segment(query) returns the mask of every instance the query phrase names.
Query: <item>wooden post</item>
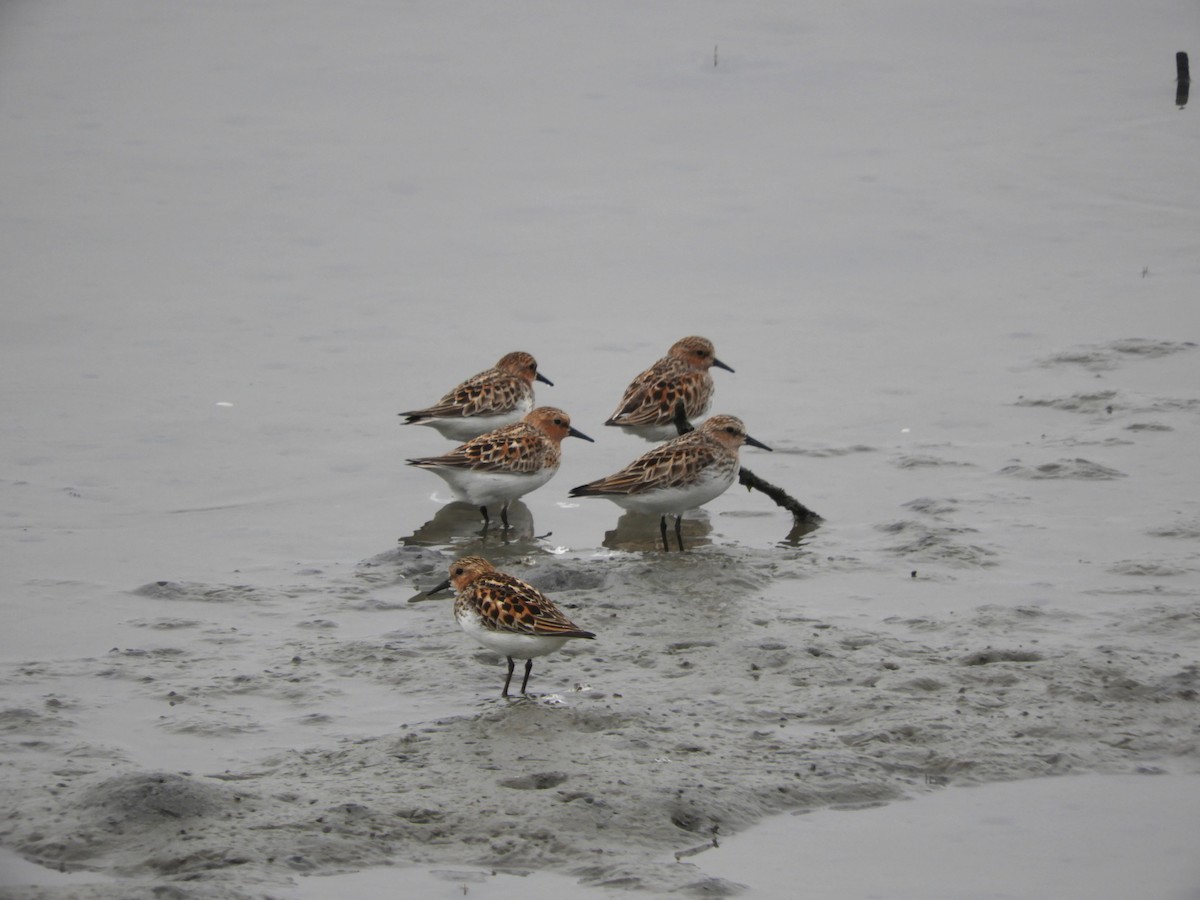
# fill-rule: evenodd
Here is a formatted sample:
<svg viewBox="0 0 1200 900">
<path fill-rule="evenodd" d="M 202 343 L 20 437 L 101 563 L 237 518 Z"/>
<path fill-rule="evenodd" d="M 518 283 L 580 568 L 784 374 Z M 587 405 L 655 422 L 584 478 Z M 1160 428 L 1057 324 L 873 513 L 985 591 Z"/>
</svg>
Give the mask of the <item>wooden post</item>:
<svg viewBox="0 0 1200 900">
<path fill-rule="evenodd" d="M 1187 52 L 1181 51 L 1176 53 L 1177 79 L 1176 104 L 1180 109 L 1185 107 L 1188 101 L 1190 82 L 1190 74 L 1188 56 Z"/>
</svg>

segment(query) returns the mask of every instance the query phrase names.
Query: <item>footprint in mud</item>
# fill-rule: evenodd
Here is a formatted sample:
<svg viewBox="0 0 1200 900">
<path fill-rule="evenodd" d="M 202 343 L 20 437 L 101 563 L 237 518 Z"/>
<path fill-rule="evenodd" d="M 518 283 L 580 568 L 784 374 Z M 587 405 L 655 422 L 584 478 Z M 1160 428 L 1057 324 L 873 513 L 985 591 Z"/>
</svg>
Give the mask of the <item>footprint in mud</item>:
<svg viewBox="0 0 1200 900">
<path fill-rule="evenodd" d="M 1070 412 L 1108 417 L 1117 414 L 1149 415 L 1176 412 L 1190 412 L 1200 408 L 1200 400 L 1193 398 L 1167 397 L 1148 397 L 1133 395 L 1124 395 L 1114 390 L 1099 391 L 1073 394 L 1067 397 L 1037 398 L 1019 397 L 1015 404 L 1020 407 L 1047 408 Z M 1165 426 L 1129 426 L 1135 430 L 1144 427 L 1150 430 L 1171 430 Z"/>
<path fill-rule="evenodd" d="M 1114 390 L 1104 390 L 1095 392 L 1077 393 L 1066 397 L 1037 399 L 1021 397 L 1014 404 L 1019 407 L 1050 408 L 1064 411 L 1093 414 L 1102 412 L 1111 413 L 1114 409 L 1128 405 L 1117 401 L 1118 392 Z"/>
<path fill-rule="evenodd" d="M 271 596 L 272 592 L 246 585 L 213 585 L 200 583 L 160 580 L 143 585 L 131 592 L 137 596 L 165 600 L 183 600 L 205 602 L 231 602 L 260 601 L 277 598 Z"/>
<path fill-rule="evenodd" d="M 1032 480 L 1053 479 L 1097 480 L 1108 480 L 1126 477 L 1124 472 L 1082 458 L 1060 460 L 1035 466 L 1019 464 L 1010 465 L 1000 470 L 998 474 Z"/>
<path fill-rule="evenodd" d="M 958 511 L 959 504 L 957 500 L 948 498 L 941 498 L 921 497 L 903 504 L 904 508 L 920 513 L 936 517 L 948 515 Z"/>
<path fill-rule="evenodd" d="M 1085 345 L 1058 353 L 1041 361 L 1040 365 L 1047 367 L 1059 365 L 1079 365 L 1091 371 L 1105 371 L 1117 368 L 1123 362 L 1129 360 L 1159 358 L 1195 349 L 1197 343 L 1137 338 L 1125 338 L 1103 344 Z"/>
<path fill-rule="evenodd" d="M 900 538 L 900 542 L 886 548 L 888 552 L 910 558 L 985 567 L 995 565 L 996 552 L 982 546 L 966 543 L 960 539 L 962 535 L 976 533 L 975 529 L 952 526 L 938 527 L 912 520 L 903 520 L 875 526 L 877 530 Z"/>
<path fill-rule="evenodd" d="M 544 790 L 555 787 L 565 782 L 570 778 L 567 774 L 559 772 L 545 772 L 529 774 L 499 781 L 500 786 L 518 790 Z"/>
<path fill-rule="evenodd" d="M 1171 577 L 1186 574 L 1192 570 L 1163 560 L 1121 560 L 1114 563 L 1109 567 L 1108 571 L 1114 574 L 1148 577 Z"/>
<path fill-rule="evenodd" d="M 965 666 L 977 666 L 1008 662 L 1028 663 L 1041 661 L 1044 657 L 1040 652 L 1018 649 L 989 648 L 973 652 L 961 658 L 960 663 Z"/>
<path fill-rule="evenodd" d="M 1194 540 L 1200 538 L 1200 519 L 1182 519 L 1176 523 L 1152 529 L 1147 532 L 1150 536 L 1167 538 L 1188 539 Z"/>
<path fill-rule="evenodd" d="M 973 463 L 945 459 L 936 456 L 924 454 L 916 455 L 903 455 L 891 461 L 895 467 L 902 469 L 932 468 L 945 466 L 954 467 L 972 467 Z"/>
</svg>

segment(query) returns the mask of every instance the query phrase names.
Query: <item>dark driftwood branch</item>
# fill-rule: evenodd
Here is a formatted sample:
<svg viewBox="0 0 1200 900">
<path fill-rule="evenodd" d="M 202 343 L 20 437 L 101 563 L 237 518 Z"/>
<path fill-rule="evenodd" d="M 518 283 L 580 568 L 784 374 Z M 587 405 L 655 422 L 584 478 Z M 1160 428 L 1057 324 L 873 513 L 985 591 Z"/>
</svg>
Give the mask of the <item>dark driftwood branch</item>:
<svg viewBox="0 0 1200 900">
<path fill-rule="evenodd" d="M 760 478 L 743 465 L 739 471 L 739 482 L 751 490 L 759 490 L 781 507 L 786 509 L 793 514 L 796 524 L 814 527 L 822 521 L 822 517 L 780 488 Z M 676 403 L 673 421 L 677 431 L 681 435 L 694 430 L 694 426 L 687 419 L 683 402 L 679 399 Z"/>
</svg>

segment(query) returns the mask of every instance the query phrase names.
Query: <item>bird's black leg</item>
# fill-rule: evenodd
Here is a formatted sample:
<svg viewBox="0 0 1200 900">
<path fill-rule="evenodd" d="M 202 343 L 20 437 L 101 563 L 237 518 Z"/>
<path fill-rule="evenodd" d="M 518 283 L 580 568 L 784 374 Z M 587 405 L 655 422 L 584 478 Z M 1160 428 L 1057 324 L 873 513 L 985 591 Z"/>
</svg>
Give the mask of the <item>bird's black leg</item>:
<svg viewBox="0 0 1200 900">
<path fill-rule="evenodd" d="M 667 527 L 666 516 L 665 514 L 660 517 L 660 530 L 664 548 L 664 552 L 669 552 L 669 545 L 667 535 Z"/>
<path fill-rule="evenodd" d="M 523 679 L 521 687 L 521 694 L 525 696 L 527 684 L 532 668 L 532 658 L 526 660 Z"/>
<path fill-rule="evenodd" d="M 490 519 L 486 505 L 480 505 L 480 511 L 483 519 L 484 525 L 484 531 L 486 532 L 490 524 Z"/>
<path fill-rule="evenodd" d="M 684 549 L 682 537 L 682 514 L 677 514 L 675 522 L 675 534 L 676 534 L 679 551 L 683 551 Z"/>
<path fill-rule="evenodd" d="M 501 508 L 501 519 L 505 530 L 509 529 L 508 510 L 508 503 L 505 503 Z"/>
<path fill-rule="evenodd" d="M 502 692 L 502 697 L 506 698 L 509 696 L 508 691 L 511 681 L 515 665 L 514 661 L 512 657 L 507 657 L 507 674 L 505 683 Z"/>
</svg>

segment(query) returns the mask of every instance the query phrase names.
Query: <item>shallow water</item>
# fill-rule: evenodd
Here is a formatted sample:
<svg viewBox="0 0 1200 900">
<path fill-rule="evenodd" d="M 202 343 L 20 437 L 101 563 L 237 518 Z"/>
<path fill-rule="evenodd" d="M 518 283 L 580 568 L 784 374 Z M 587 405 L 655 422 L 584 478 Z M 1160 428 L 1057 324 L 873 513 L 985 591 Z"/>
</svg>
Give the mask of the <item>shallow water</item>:
<svg viewBox="0 0 1200 900">
<path fill-rule="evenodd" d="M 955 785 L 1069 773 L 1196 772 L 1199 500 L 1191 492 L 1200 408 L 1194 231 L 1199 187 L 1176 174 L 1200 143 L 1193 116 L 1169 103 L 1179 5 L 1012 11 L 932 2 L 911 10 L 691 7 L 687 18 L 632 8 L 641 29 L 595 9 L 553 10 L 549 25 L 483 9 L 468 23 L 435 8 L 375 9 L 183 8 L 167 19 L 134 1 L 101 22 L 87 5 L 7 8 L 0 95 L 9 172 L 3 352 L 5 422 L 0 722 L 9 809 L 0 844 L 48 867 L 97 871 L 96 896 L 184 883 L 220 897 L 293 890 L 304 877 L 379 866 L 557 872 L 592 885 L 725 892 L 735 888 L 671 856 L 786 809 L 866 806 Z M 826 518 L 807 533 L 763 496 L 735 488 L 684 521 L 687 554 L 661 553 L 657 521 L 566 495 L 568 488 L 617 469 L 647 445 L 602 425 L 628 380 L 686 333 L 706 334 L 735 373 L 717 371 L 714 411 L 735 413 L 774 453 L 744 449 L 743 463 Z M 559 475 L 513 508 L 507 540 L 404 459 L 450 446 L 429 429 L 401 427 L 395 413 L 424 403 L 513 348 L 530 350 L 556 386 L 537 389 L 597 442 L 567 441 Z M 480 553 L 543 589 L 598 640 L 536 661 L 530 702 L 501 703 L 502 661 L 469 643 L 443 604 L 404 602 L 462 553 Z M 1070 23 L 1070 49 L 1046 37 Z"/>
</svg>

